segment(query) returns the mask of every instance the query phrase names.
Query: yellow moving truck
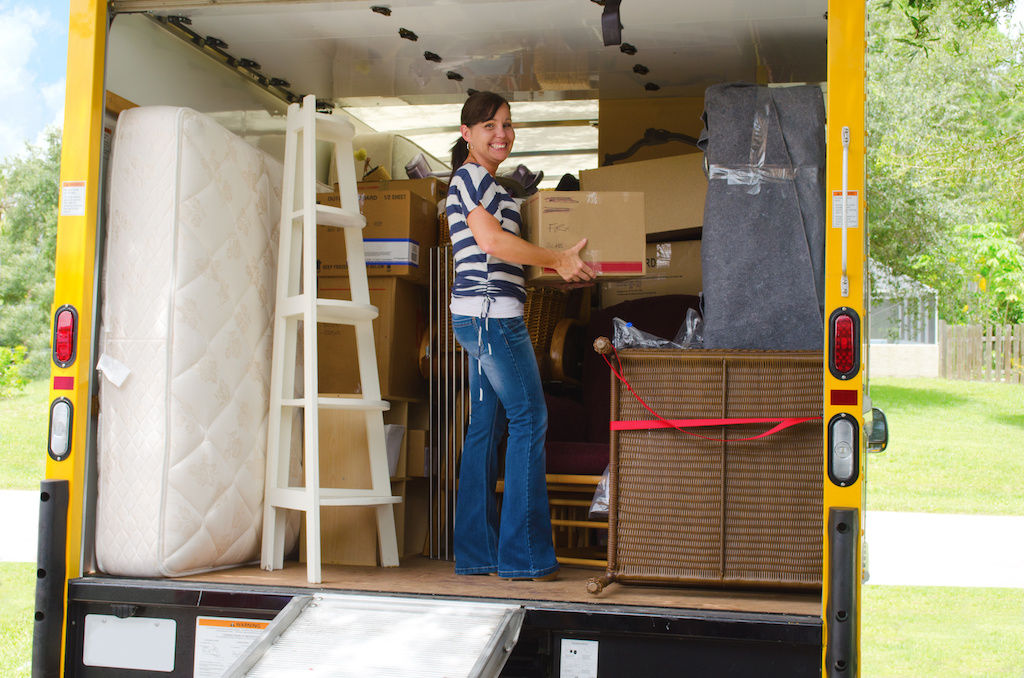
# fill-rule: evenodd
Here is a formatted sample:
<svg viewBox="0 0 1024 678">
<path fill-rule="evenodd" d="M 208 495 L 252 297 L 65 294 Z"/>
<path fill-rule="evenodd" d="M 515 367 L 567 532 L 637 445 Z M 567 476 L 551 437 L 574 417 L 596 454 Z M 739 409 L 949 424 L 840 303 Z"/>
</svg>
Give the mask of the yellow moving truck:
<svg viewBox="0 0 1024 678">
<path fill-rule="evenodd" d="M 71 0 L 53 329 L 54 343 L 46 476 L 41 490 L 39 565 L 33 658 L 33 676 L 257 675 L 258 662 L 279 634 L 310 611 L 295 604 L 343 592 L 369 606 L 398 604 L 401 612 L 388 623 L 359 631 L 363 651 L 400 654 L 428 639 L 436 654 L 413 655 L 402 675 L 448 675 L 444 658 L 468 654 L 468 675 L 547 676 L 859 676 L 865 462 L 870 440 L 882 440 L 884 417 L 872 412 L 866 381 L 866 213 L 864 195 L 864 2 L 833 0 L 701 3 L 690 0 L 335 0 Z M 244 564 L 194 576 L 135 576 L 104 572 L 96 557 L 98 420 L 118 414 L 99 398 L 100 318 L 108 290 L 103 289 L 109 143 L 118 112 L 131 105 L 187 107 L 202 112 L 281 159 L 285 109 L 306 94 L 315 94 L 321 109 L 340 117 L 358 107 L 460 105 L 470 89 L 501 91 L 513 103 L 596 103 L 597 118 L 530 121 L 520 132 L 598 127 L 598 151 L 622 151 L 649 128 L 664 128 L 690 114 L 676 131 L 697 136 L 706 87 L 740 81 L 772 86 L 810 83 L 822 89 L 825 106 L 825 210 L 820 422 L 820 584 L 810 587 L 626 585 L 595 595 L 584 590 L 593 571 L 565 569 L 559 582 L 511 584 L 486 577 L 454 577 L 450 562 L 434 559 L 417 568 L 337 568 L 316 585 L 307 583 L 303 566 L 267 571 Z M 334 636 L 298 651 L 318 675 L 377 675 L 352 648 L 351 662 L 329 657 L 332 644 L 357 631 L 354 620 Z M 490 605 L 504 621 L 477 648 L 468 641 L 479 633 L 457 625 Z M 548 154 L 589 153 L 568 143 Z M 335 619 L 327 616 L 313 626 L 327 629 Z M 354 117 L 359 132 L 375 131 Z M 450 627 L 450 639 L 430 635 Z M 456 132 L 421 128 L 419 134 Z"/>
</svg>

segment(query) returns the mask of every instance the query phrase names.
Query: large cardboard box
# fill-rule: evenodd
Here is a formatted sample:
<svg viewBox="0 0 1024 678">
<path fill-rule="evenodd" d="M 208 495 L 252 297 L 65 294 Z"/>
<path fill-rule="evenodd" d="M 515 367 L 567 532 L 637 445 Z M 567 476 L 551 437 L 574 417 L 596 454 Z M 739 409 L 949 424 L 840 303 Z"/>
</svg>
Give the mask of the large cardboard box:
<svg viewBox="0 0 1024 678">
<path fill-rule="evenodd" d="M 384 398 L 426 398 L 426 383 L 419 371 L 418 360 L 418 345 L 427 323 L 427 302 L 425 289 L 405 279 L 394 277 L 371 277 L 369 281 L 370 302 L 378 308 L 379 315 L 373 322 L 373 329 L 381 391 Z M 351 326 L 319 322 L 317 330 L 318 352 L 318 380 L 320 393 L 362 393 L 356 356 L 355 331 Z M 329 299 L 351 300 L 351 287 L 347 277 L 329 276 L 318 276 L 318 297 Z"/>
<path fill-rule="evenodd" d="M 357 184 L 357 190 L 361 193 L 372 191 L 409 190 L 435 205 L 440 201 L 446 199 L 448 184 L 435 177 L 428 177 L 420 179 L 416 179 L 369 181 L 362 181 Z"/>
<path fill-rule="evenodd" d="M 415 189 L 402 181 L 374 182 L 359 185 L 360 209 L 366 220 L 363 236 L 367 273 L 370 277 L 395 276 L 426 285 L 428 276 L 427 253 L 437 243 L 438 222 L 436 201 L 424 199 L 421 194 L 427 185 L 417 183 Z M 344 229 L 320 225 L 317 229 L 318 274 L 336 276 L 348 274 Z M 337 192 L 320 197 L 322 204 L 340 207 L 340 198 Z M 419 183 L 425 180 L 408 180 Z"/>
<path fill-rule="evenodd" d="M 364 413 L 327 409 L 319 413 L 320 487 L 355 489 L 370 488 L 372 484 Z M 379 543 L 377 534 L 376 509 L 372 507 L 351 506 L 347 507 L 322 507 L 321 512 L 321 550 L 323 563 L 372 566 L 379 564 Z M 401 497 L 403 501 L 394 505 L 397 538 L 399 554 L 419 553 L 422 549 L 429 511 L 421 491 L 426 479 L 418 478 L 410 482 L 404 471 L 408 436 L 404 436 L 401 445 L 399 468 L 391 479 L 391 495 Z M 393 401 L 391 409 L 384 413 L 385 426 L 390 425 L 405 431 L 409 425 L 421 423 L 427 408 L 425 403 L 410 401 Z M 305 561 L 305 537 L 303 532 L 300 549 L 300 558 Z M 407 501 L 411 492 L 413 501 Z"/>
<path fill-rule="evenodd" d="M 526 199 L 521 208 L 527 240 L 537 245 L 558 250 L 570 248 L 585 236 L 589 241 L 579 255 L 602 277 L 632 277 L 644 275 L 645 269 L 644 196 L 638 192 L 541 191 Z M 529 266 L 525 269 L 527 280 L 533 282 L 562 281 L 553 269 Z"/>
<path fill-rule="evenodd" d="M 407 446 L 407 457 L 406 472 L 409 477 L 427 477 L 429 473 L 427 453 L 427 436 L 428 432 L 425 430 L 411 428 L 406 432 Z"/>
<path fill-rule="evenodd" d="M 625 280 L 613 280 L 600 283 L 600 303 L 602 309 L 621 302 L 645 297 L 674 294 L 697 295 L 702 289 L 700 240 L 648 244 L 646 260 L 647 275 L 641 278 Z"/>
<path fill-rule="evenodd" d="M 585 191 L 644 191 L 645 232 L 649 235 L 658 235 L 658 240 L 694 237 L 702 227 L 707 181 L 704 171 L 704 155 L 698 152 L 684 155 L 618 164 L 580 172 L 581 188 Z"/>
</svg>

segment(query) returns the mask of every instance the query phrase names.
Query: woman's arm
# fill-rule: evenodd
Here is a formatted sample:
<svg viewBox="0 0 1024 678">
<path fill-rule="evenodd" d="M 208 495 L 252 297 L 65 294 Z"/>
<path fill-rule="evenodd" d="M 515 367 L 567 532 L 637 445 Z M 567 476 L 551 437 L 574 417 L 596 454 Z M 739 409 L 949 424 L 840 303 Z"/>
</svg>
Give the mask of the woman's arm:
<svg viewBox="0 0 1024 678">
<path fill-rule="evenodd" d="M 535 245 L 502 229 L 497 219 L 480 204 L 469 213 L 466 220 L 476 242 L 483 252 L 511 263 L 537 266 L 554 269 L 564 280 L 571 282 L 582 282 L 592 280 L 595 276 L 591 268 L 581 260 L 578 253 L 585 245 L 588 239 L 584 238 L 567 250 L 554 250 Z"/>
</svg>

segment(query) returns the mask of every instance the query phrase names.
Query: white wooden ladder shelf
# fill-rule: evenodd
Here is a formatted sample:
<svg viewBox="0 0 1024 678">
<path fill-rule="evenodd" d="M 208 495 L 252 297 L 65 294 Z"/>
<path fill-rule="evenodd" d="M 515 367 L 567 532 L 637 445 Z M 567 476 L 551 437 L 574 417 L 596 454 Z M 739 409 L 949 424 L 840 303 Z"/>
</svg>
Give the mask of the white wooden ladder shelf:
<svg viewBox="0 0 1024 678">
<path fill-rule="evenodd" d="M 352 144 L 354 129 L 349 122 L 316 112 L 315 96 L 310 95 L 288 108 L 273 349 L 261 567 L 267 570 L 283 568 L 286 509 L 305 512 L 307 575 L 309 583 L 321 583 L 321 532 L 320 509 L 324 506 L 375 506 L 381 564 L 393 567 L 399 565 L 393 505 L 402 499 L 392 496 L 386 453 L 383 414 L 390 406 L 381 397 L 372 323 L 379 311 L 370 303 L 362 237 L 365 218 L 359 213 Z M 365 489 L 320 488 L 319 409 L 361 410 L 365 415 L 367 447 L 355 445 L 344 453 L 368 449 L 372 487 Z M 349 398 L 319 397 L 317 367 L 317 322 L 354 326 L 362 395 Z M 316 292 L 316 231 L 318 223 L 344 229 L 352 301 L 319 299 Z M 316 140 L 333 143 L 342 208 L 316 204 Z M 303 413 L 304 487 L 288 485 L 293 415 L 298 407 Z M 295 383 L 300 321 L 302 326 L 302 383 Z"/>
</svg>

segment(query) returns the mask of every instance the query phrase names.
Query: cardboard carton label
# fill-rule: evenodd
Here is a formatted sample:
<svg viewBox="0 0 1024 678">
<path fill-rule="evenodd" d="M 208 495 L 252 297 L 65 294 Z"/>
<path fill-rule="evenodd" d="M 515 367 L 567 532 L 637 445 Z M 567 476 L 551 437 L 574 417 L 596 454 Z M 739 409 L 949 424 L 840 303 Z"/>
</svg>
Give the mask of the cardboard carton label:
<svg viewBox="0 0 1024 678">
<path fill-rule="evenodd" d="M 405 239 L 364 239 L 364 257 L 367 265 L 398 265 L 419 266 L 420 256 L 420 247 L 416 241 Z"/>
</svg>

